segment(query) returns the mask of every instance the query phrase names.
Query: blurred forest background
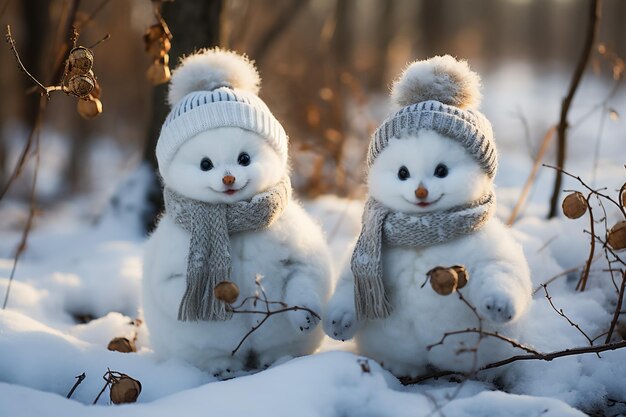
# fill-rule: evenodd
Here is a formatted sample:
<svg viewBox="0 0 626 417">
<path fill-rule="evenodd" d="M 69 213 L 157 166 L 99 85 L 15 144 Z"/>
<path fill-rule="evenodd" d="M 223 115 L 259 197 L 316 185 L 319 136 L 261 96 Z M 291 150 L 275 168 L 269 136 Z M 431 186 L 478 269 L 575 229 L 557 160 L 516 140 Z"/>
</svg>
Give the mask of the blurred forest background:
<svg viewBox="0 0 626 417">
<path fill-rule="evenodd" d="M 581 0 L 178 0 L 162 3 L 162 13 L 173 34 L 170 66 L 174 68 L 179 56 L 199 48 L 217 45 L 247 53 L 258 65 L 263 81 L 261 95 L 290 135 L 295 185 L 301 196 L 315 196 L 328 193 L 354 197 L 363 178 L 361 167 L 370 133 L 389 112 L 387 95 L 391 81 L 409 61 L 446 53 L 469 60 L 472 68 L 483 74 L 485 80 L 509 63 L 524 63 L 526 76 L 539 77 L 548 72 L 561 72 L 566 86 L 584 41 L 590 2 Z M 94 70 L 102 90 L 103 113 L 94 120 L 83 120 L 75 110 L 76 99 L 57 92 L 46 111 L 41 143 L 42 174 L 38 188 L 39 205 L 46 207 L 88 193 L 105 193 L 143 160 L 154 163 L 154 143 L 167 110 L 165 103 L 166 85 L 153 87 L 145 76 L 152 59 L 145 53 L 142 35 L 155 20 L 151 0 L 0 0 L 0 22 L 3 29 L 10 24 L 25 66 L 39 79 L 52 83 L 54 62 L 59 60 L 59 45 L 65 41 L 70 11 L 76 10 L 74 23 L 80 30 L 79 44 L 89 46 L 108 34 L 112 37 L 95 48 Z M 25 94 L 32 84 L 15 66 L 9 45 L 0 46 L 0 128 L 0 184 L 5 184 L 37 114 L 38 94 Z M 605 0 L 598 39 L 613 54 L 626 57 L 626 0 Z M 27 199 L 29 191 L 28 172 L 10 190 L 12 197 Z M 546 114 L 546 123 L 528 136 L 534 144 L 540 142 L 548 123 L 556 123 L 559 113 Z M 592 66 L 597 76 L 611 83 L 611 72 L 603 69 L 596 53 Z M 512 75 L 504 83 L 513 85 L 518 81 Z M 495 132 L 501 137 L 508 132 Z"/>
</svg>

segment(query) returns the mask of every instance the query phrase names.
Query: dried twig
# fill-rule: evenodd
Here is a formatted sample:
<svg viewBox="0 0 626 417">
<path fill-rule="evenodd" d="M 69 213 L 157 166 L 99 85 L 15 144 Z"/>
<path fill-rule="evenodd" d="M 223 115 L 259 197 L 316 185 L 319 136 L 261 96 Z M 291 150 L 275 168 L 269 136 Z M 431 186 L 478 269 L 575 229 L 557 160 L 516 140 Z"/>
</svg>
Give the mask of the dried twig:
<svg viewBox="0 0 626 417">
<path fill-rule="evenodd" d="M 581 54 L 572 78 L 568 92 L 562 103 L 559 122 L 557 126 L 557 157 L 556 164 L 559 168 L 564 169 L 567 142 L 566 137 L 568 126 L 568 113 L 574 97 L 590 58 L 593 47 L 599 28 L 599 24 L 602 0 L 589 0 L 589 13 L 587 33 Z M 556 216 L 562 181 L 562 171 L 558 170 L 556 174 L 552 197 L 550 203 L 550 209 L 548 217 L 551 218 Z"/>
<path fill-rule="evenodd" d="M 547 285 L 553 282 L 557 279 L 561 277 L 566 276 L 571 273 L 575 272 L 585 267 L 585 263 L 575 267 L 565 270 L 553 276 L 544 282 L 534 289 L 532 295 L 536 295 L 542 288 L 545 285 Z M 592 259 L 592 263 L 596 261 L 602 257 L 602 254 L 598 254 Z"/>
<path fill-rule="evenodd" d="M 263 319 L 251 328 L 243 337 L 235 348 L 231 351 L 231 355 L 234 356 L 248 337 L 262 326 L 271 316 L 292 311 L 306 311 L 318 320 L 322 320 L 318 313 L 306 307 L 300 306 L 289 306 L 285 303 L 281 301 L 272 301 L 268 300 L 267 295 L 260 281 L 260 276 L 256 276 L 255 283 L 258 289 L 258 293 L 253 296 L 247 297 L 236 307 L 229 306 L 229 310 L 234 314 L 259 314 L 264 315 Z M 257 303 L 260 302 L 264 305 L 264 310 L 246 309 L 241 309 L 248 301 L 252 301 L 253 307 L 256 307 Z M 276 304 L 282 307 L 272 311 L 269 306 Z"/>
<path fill-rule="evenodd" d="M 591 353 L 598 354 L 607 351 L 611 351 L 624 348 L 626 347 L 626 340 L 618 342 L 607 344 L 573 348 L 546 353 L 516 355 L 500 361 L 490 363 L 482 367 L 475 372 L 478 373 L 486 370 L 504 366 L 519 361 L 533 360 L 550 361 L 558 358 Z M 451 371 L 440 371 L 414 378 L 403 378 L 399 380 L 405 385 L 416 384 L 428 380 L 454 375 L 461 375 L 461 372 Z"/>
<path fill-rule="evenodd" d="M 492 337 L 506 342 L 512 346 L 519 349 L 523 350 L 528 353 L 539 354 L 539 352 L 535 350 L 528 346 L 522 344 L 513 339 L 500 334 L 497 332 L 491 332 L 474 328 L 467 328 L 469 329 L 448 332 L 444 333 L 441 339 L 437 342 L 428 346 L 425 348 L 429 351 L 437 346 L 443 345 L 446 339 L 451 336 L 456 335 L 462 334 L 475 333 L 484 336 Z"/>
<path fill-rule="evenodd" d="M 521 192 L 518 200 L 516 203 L 506 224 L 510 226 L 514 223 L 522 207 L 526 201 L 529 192 L 536 179 L 538 169 L 541 164 L 541 162 L 551 140 L 556 130 L 556 126 L 552 126 L 545 134 L 540 147 L 535 157 L 533 166 Z"/>
<path fill-rule="evenodd" d="M 30 135 L 28 141 L 34 143 L 35 164 L 30 193 L 30 208 L 28 217 L 15 253 L 13 264 L 4 298 L 2 309 L 6 309 L 12 284 L 20 257 L 27 247 L 27 242 L 30 230 L 31 230 L 36 211 L 36 190 L 39 168 L 40 150 L 39 143 L 41 124 L 43 119 L 43 115 L 48 101 L 42 96 L 40 100 L 40 105 L 34 125 Z M 10 177 L 14 178 L 15 176 Z"/>
<path fill-rule="evenodd" d="M 76 378 L 76 382 L 68 393 L 66 397 L 68 399 L 70 399 L 78 386 L 79 386 L 86 377 L 86 375 L 83 371 L 83 373 L 75 377 Z"/>
<path fill-rule="evenodd" d="M 626 219 L 626 209 L 620 205 L 618 201 L 596 189 L 592 188 L 588 185 L 578 176 L 572 174 L 558 167 L 546 164 L 541 165 L 548 168 L 554 169 L 563 174 L 577 180 L 579 183 L 593 194 L 597 196 L 602 197 L 609 201 L 616 206 Z"/>
<path fill-rule="evenodd" d="M 565 318 L 570 325 L 575 328 L 588 340 L 590 345 L 593 346 L 593 341 L 582 329 L 578 324 L 574 322 L 564 313 L 563 309 L 557 309 L 553 302 L 551 297 L 547 289 L 547 285 L 542 285 L 545 292 L 545 296 L 553 310 L 562 317 Z"/>
<path fill-rule="evenodd" d="M 87 48 L 89 49 L 93 49 L 99 45 L 103 42 L 109 40 L 111 36 L 110 34 L 106 34 L 105 36 Z"/>
<path fill-rule="evenodd" d="M 112 372 L 108 367 L 106 372 L 103 376 L 104 381 L 105 379 L 105 383 L 101 390 L 97 396 L 94 400 L 92 404 L 93 405 L 97 404 L 97 403 L 101 396 L 105 391 L 112 383 L 110 376 Z"/>
<path fill-rule="evenodd" d="M 49 87 L 46 87 L 33 76 L 26 68 L 22 62 L 16 47 L 15 41 L 12 35 L 10 25 L 7 25 L 6 31 L 5 38 L 8 43 L 20 70 L 35 84 L 42 90 L 42 93 L 49 97 Z"/>
<path fill-rule="evenodd" d="M 609 343 L 613 334 L 615 328 L 619 319 L 620 314 L 622 306 L 623 299 L 626 286 L 626 270 L 624 270 L 622 276 L 622 280 L 618 296 L 617 305 L 614 312 L 613 318 L 610 325 L 605 342 L 607 344 Z"/>
<path fill-rule="evenodd" d="M 590 248 L 588 258 L 585 264 L 583 271 L 579 280 L 577 284 L 576 289 L 581 291 L 581 292 L 585 290 L 589 275 L 591 265 L 595 252 L 595 240 L 592 236 L 590 243 Z M 591 234 L 594 235 L 595 233 L 595 224 L 592 207 L 589 202 L 589 200 L 593 194 L 590 192 L 585 199 L 585 203 L 587 207 L 589 214 Z"/>
</svg>

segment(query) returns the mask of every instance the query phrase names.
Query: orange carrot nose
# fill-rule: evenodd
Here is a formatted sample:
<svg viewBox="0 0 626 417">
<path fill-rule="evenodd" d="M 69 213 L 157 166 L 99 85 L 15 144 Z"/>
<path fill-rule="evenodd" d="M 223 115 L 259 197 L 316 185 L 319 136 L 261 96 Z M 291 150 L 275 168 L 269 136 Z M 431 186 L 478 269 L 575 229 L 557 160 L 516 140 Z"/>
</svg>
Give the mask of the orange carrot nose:
<svg viewBox="0 0 626 417">
<path fill-rule="evenodd" d="M 428 195 L 428 191 L 424 186 L 420 184 L 418 188 L 415 191 L 415 196 L 419 199 L 426 199 Z"/>
<path fill-rule="evenodd" d="M 230 175 L 227 175 L 222 178 L 223 184 L 230 186 L 231 185 L 235 182 L 236 178 L 234 176 Z"/>
</svg>

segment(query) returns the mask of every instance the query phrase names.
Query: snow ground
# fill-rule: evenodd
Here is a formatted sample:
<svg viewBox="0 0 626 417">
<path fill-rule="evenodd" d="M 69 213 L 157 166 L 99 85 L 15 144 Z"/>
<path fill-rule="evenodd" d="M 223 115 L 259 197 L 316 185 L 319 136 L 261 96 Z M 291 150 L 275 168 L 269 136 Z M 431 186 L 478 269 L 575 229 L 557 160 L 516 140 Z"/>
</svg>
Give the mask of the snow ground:
<svg viewBox="0 0 626 417">
<path fill-rule="evenodd" d="M 626 411 L 607 399 L 626 402 L 626 350 L 557 359 L 551 362 L 527 362 L 510 365 L 502 382 L 470 381 L 462 385 L 446 379 L 405 387 L 370 359 L 368 373 L 363 370 L 360 357 L 350 352 L 351 346 L 327 339 L 317 355 L 283 361 L 265 372 L 221 382 L 184 363 L 175 361 L 158 362 L 151 351 L 146 326 L 135 327 L 131 322 L 141 315 L 139 296 L 143 242 L 135 223 L 145 170 L 139 169 L 125 182 L 115 205 L 109 205 L 96 223 L 92 223 L 93 199 L 84 197 L 70 201 L 38 219 L 12 285 L 8 308 L 0 311 L 0 416 L 103 416 L 121 412 L 117 407 L 108 406 L 108 395 L 103 395 L 96 407 L 90 405 L 102 387 L 106 368 L 123 372 L 141 381 L 143 388 L 137 404 L 121 406 L 124 415 L 137 416 L 224 414 L 266 416 L 425 416 L 576 416 L 596 410 L 610 416 Z M 568 78 L 557 77 L 538 85 L 523 66 L 503 69 L 518 80 L 513 85 L 498 73 L 485 82 L 485 113 L 493 120 L 501 155 L 498 183 L 499 216 L 506 220 L 532 165 L 521 122 L 515 114 L 521 111 L 530 122 L 534 136 L 541 136 L 558 111 L 559 100 Z M 542 168 L 523 215 L 513 228 L 524 247 L 536 285 L 585 261 L 588 249 L 588 236 L 583 233 L 588 220 L 544 219 L 554 173 Z M 554 302 L 592 338 L 607 330 L 617 297 L 602 257 L 593 264 L 588 292 L 577 293 L 573 289 L 579 273 L 570 273 L 548 286 Z M 522 342 L 544 352 L 588 345 L 585 338 L 552 310 L 541 292 L 537 293 L 525 322 Z M 358 232 L 362 203 L 327 196 L 305 203 L 306 209 L 322 223 L 339 267 L 348 256 L 346 247 Z M 607 187 L 611 194 L 626 181 L 624 122 L 605 120 L 594 184 Z M 0 203 L 0 296 L 4 296 L 25 209 L 18 201 Z M 587 180 L 595 176 L 590 154 L 595 145 L 601 118 L 597 115 L 574 129 L 567 168 Z M 597 91 L 607 90 L 607 85 L 584 83 L 582 105 L 574 109 L 573 120 L 603 99 Z M 129 354 L 108 351 L 105 346 L 113 336 L 131 336 L 138 330 L 138 352 Z M 64 399 L 78 375 L 85 372 L 87 377 L 70 400 Z M 623 93 L 608 104 L 617 109 L 625 109 L 626 97 Z M 96 319 L 79 325 L 74 316 L 89 315 Z M 575 181 L 566 178 L 564 189 L 582 189 Z M 618 220 L 618 212 L 608 207 L 609 225 Z M 100 189 L 111 190 L 112 182 L 100 181 Z M 120 154 L 108 152 L 107 157 L 119 162 Z M 46 190 L 56 187 L 50 178 Z M 537 149 L 536 139 L 530 148 Z"/>
</svg>

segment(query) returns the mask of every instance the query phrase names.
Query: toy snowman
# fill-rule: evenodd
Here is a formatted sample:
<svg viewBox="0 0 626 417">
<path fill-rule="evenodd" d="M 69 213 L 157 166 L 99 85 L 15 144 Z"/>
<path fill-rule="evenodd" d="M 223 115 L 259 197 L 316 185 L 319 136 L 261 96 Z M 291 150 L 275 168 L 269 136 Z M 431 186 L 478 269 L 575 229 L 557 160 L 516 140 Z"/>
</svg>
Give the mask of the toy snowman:
<svg viewBox="0 0 626 417">
<path fill-rule="evenodd" d="M 393 86 L 392 98 L 400 108 L 380 125 L 371 139 L 367 161 L 369 197 L 363 213 L 361 233 L 356 243 L 351 261 L 341 277 L 326 310 L 323 323 L 328 336 L 340 340 L 354 338 L 358 352 L 376 360 L 398 376 L 414 376 L 432 368 L 465 372 L 506 355 L 509 346 L 501 341 L 488 338 L 481 341 L 475 360 L 468 355 L 479 339 L 475 332 L 451 336 L 437 346 L 444 333 L 482 326 L 483 330 L 514 334 L 517 322 L 526 310 L 531 299 L 531 284 L 528 266 L 521 247 L 513 238 L 507 227 L 494 217 L 495 199 L 493 181 L 497 166 L 497 154 L 490 123 L 477 109 L 480 99 L 478 75 L 471 71 L 466 63 L 449 56 L 439 56 L 410 64 Z M 463 265 L 470 278 L 466 286 L 458 290 L 476 310 L 481 320 L 454 294 L 444 297 L 434 291 L 434 286 L 423 285 L 429 272 L 438 267 Z"/>
<path fill-rule="evenodd" d="M 316 317 L 306 310 L 291 311 L 274 315 L 249 337 L 235 354 L 230 354 L 248 331 L 263 318 L 258 314 L 233 314 L 228 305 L 214 295 L 214 289 L 221 281 L 231 281 L 240 289 L 239 301 L 254 295 L 258 289 L 254 279 L 259 275 L 268 300 L 306 308 L 320 313 L 330 291 L 331 261 L 321 230 L 292 197 L 287 159 L 288 139 L 283 128 L 258 95 L 260 80 L 255 66 L 244 57 L 228 51 L 210 48 L 184 58 L 173 74 L 169 89 L 170 112 L 163 125 L 156 148 L 157 161 L 164 186 L 165 211 L 147 244 L 144 258 L 143 307 L 152 347 L 160 357 L 182 359 L 220 378 L 228 378 L 240 370 L 266 368 L 280 357 L 306 355 L 316 350 L 323 336 Z"/>
</svg>

